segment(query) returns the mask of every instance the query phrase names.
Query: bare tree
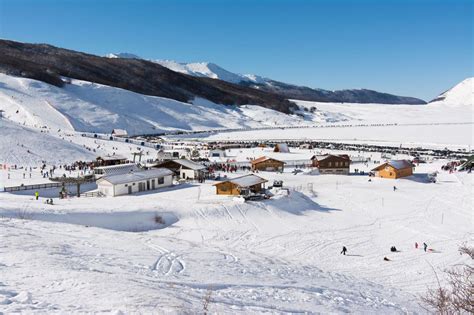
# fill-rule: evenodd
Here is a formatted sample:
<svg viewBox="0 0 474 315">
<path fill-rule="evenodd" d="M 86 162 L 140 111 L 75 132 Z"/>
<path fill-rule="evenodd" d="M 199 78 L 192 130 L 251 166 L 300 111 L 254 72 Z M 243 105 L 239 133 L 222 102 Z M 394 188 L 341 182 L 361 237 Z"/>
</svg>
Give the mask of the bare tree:
<svg viewBox="0 0 474 315">
<path fill-rule="evenodd" d="M 428 306 L 434 309 L 439 314 L 474 314 L 474 266 L 471 261 L 470 263 L 459 265 L 445 271 L 447 275 L 448 279 L 447 287 L 442 287 L 438 280 L 438 288 L 435 290 L 430 290 L 426 295 L 422 297 L 422 301 Z M 470 247 L 465 245 L 459 248 L 460 255 L 466 254 L 474 261 L 474 247 Z"/>
</svg>

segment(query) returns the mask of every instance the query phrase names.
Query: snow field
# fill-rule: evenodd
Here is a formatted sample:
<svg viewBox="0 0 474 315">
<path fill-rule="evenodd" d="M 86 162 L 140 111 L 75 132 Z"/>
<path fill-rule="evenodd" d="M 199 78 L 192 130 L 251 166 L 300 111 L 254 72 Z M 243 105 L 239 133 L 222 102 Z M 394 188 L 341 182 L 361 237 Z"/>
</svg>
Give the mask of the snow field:
<svg viewBox="0 0 474 315">
<path fill-rule="evenodd" d="M 205 297 L 211 293 L 210 311 L 227 313 L 292 312 L 335 312 L 380 313 L 423 312 L 418 303 L 418 296 L 437 283 L 432 267 L 442 279 L 442 269 L 466 260 L 457 253 L 457 247 L 465 242 L 472 242 L 472 177 L 465 173 L 440 173 L 437 184 L 425 183 L 423 174 L 438 170 L 445 160 L 419 165 L 413 178 L 398 180 L 373 179 L 370 183 L 365 176 L 355 176 L 291 174 L 289 170 L 282 174 L 263 172 L 257 174 L 271 181 L 281 178 L 290 190 L 290 196 L 278 195 L 269 201 L 241 203 L 229 198 L 215 195 L 212 182 L 177 187 L 158 192 L 113 198 L 87 198 L 60 200 L 53 207 L 38 202 L 28 195 L 2 194 L 2 237 L 5 241 L 0 263 L 17 274 L 1 278 L 8 292 L 30 292 L 33 302 L 29 304 L 9 303 L 6 310 L 32 310 L 40 304 L 63 311 L 167 311 L 178 313 L 182 310 L 201 311 Z M 142 220 L 153 226 L 152 219 L 156 214 L 165 216 L 166 227 L 155 225 L 151 231 L 135 233 L 116 231 L 125 217 L 130 223 Z M 238 161 L 261 153 L 251 149 L 230 151 Z M 296 150 L 287 154 L 272 153 L 285 160 L 295 157 L 300 159 L 314 152 Z M 427 253 L 414 249 L 414 242 L 425 242 L 435 251 Z M 18 275 L 28 274 L 30 269 L 41 270 L 27 283 L 23 283 Z M 15 216 L 17 209 L 26 209 L 32 219 L 18 220 Z M 338 254 L 344 244 L 349 250 L 347 257 Z M 373 168 L 359 163 L 351 166 L 363 170 Z M 388 249 L 394 244 L 401 252 L 391 253 Z M 56 283 L 55 288 L 45 287 L 43 283 Z M 18 262 L 34 260 L 33 266 Z M 168 221 L 164 214 L 168 214 L 176 220 Z M 383 262 L 383 256 L 390 257 L 390 262 Z M 58 272 L 47 272 L 54 267 Z M 109 226 L 100 226 L 105 221 Z"/>
</svg>

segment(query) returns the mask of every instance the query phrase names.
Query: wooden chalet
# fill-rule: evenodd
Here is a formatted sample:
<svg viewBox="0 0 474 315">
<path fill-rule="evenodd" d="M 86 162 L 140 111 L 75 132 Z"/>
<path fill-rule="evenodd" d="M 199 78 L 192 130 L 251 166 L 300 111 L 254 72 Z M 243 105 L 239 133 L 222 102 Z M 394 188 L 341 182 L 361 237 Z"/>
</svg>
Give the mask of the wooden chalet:
<svg viewBox="0 0 474 315">
<path fill-rule="evenodd" d="M 349 156 L 344 154 L 345 155 L 337 155 L 327 154 L 329 155 L 316 156 L 316 155 L 311 158 L 312 166 L 318 168 L 320 174 L 339 174 L 348 175 L 350 171 L 350 165 L 351 161 Z"/>
<path fill-rule="evenodd" d="M 406 160 L 392 160 L 387 162 L 380 165 L 372 170 L 375 174 L 375 176 L 385 178 L 390 178 L 394 179 L 399 178 L 410 176 L 413 174 L 413 165 L 410 161 Z"/>
<path fill-rule="evenodd" d="M 268 157 L 264 156 L 251 161 L 251 166 L 252 170 L 265 171 L 281 171 L 281 173 L 284 169 L 285 162 L 281 161 Z"/>
<path fill-rule="evenodd" d="M 261 192 L 264 188 L 264 184 L 269 181 L 255 175 L 251 174 L 231 179 L 214 184 L 216 188 L 216 194 L 221 195 L 236 195 L 234 196 L 243 195 L 247 195 L 250 193 L 257 193 Z"/>
<path fill-rule="evenodd" d="M 184 179 L 201 179 L 206 177 L 207 171 L 206 167 L 199 163 L 190 160 L 182 159 L 176 159 L 170 160 L 160 162 L 152 167 L 162 168 L 166 168 L 172 170 L 177 177 Z"/>
<path fill-rule="evenodd" d="M 123 164 L 127 163 L 127 158 L 119 155 L 113 155 L 109 156 L 97 157 L 95 162 L 96 166 L 106 166 Z"/>
</svg>

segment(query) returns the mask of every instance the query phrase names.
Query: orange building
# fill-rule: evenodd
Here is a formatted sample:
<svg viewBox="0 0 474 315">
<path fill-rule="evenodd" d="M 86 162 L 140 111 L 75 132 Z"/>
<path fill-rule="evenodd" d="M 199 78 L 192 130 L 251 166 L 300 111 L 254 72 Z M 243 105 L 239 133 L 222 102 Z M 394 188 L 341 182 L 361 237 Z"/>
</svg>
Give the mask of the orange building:
<svg viewBox="0 0 474 315">
<path fill-rule="evenodd" d="M 412 163 L 406 160 L 391 160 L 373 169 L 372 171 L 375 172 L 375 176 L 383 178 L 390 178 L 394 179 L 399 178 L 410 176 L 413 174 L 413 167 Z"/>
</svg>

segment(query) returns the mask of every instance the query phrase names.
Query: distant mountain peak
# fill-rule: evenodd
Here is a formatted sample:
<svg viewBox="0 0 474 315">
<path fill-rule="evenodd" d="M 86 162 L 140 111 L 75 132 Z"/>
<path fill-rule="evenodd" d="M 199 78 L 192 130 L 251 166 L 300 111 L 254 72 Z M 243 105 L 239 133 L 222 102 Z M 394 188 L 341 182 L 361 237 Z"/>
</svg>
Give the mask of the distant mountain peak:
<svg viewBox="0 0 474 315">
<path fill-rule="evenodd" d="M 134 54 L 130 53 L 110 53 L 106 55 L 105 56 L 105 57 L 110 58 L 115 58 L 132 59 L 142 59 L 142 58 Z"/>
</svg>

